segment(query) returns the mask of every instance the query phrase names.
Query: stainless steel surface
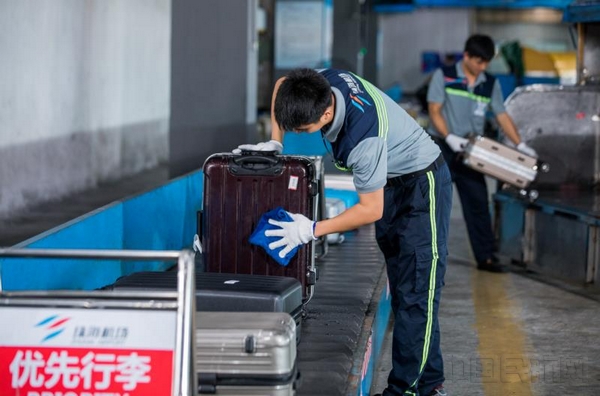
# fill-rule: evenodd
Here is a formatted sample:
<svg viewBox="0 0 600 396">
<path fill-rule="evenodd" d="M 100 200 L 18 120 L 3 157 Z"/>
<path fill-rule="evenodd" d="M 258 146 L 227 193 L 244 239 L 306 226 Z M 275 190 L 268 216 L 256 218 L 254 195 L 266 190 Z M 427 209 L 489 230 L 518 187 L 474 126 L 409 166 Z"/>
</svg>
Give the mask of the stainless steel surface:
<svg viewBox="0 0 600 396">
<path fill-rule="evenodd" d="M 100 296 L 83 291 L 56 292 L 8 292 L 0 294 L 0 306 L 4 305 L 30 307 L 38 306 L 40 299 L 45 300 L 48 306 L 59 308 L 122 309 L 171 310 L 177 309 L 177 305 L 176 300 L 177 296 L 177 292 L 137 292 L 133 294 L 125 292 L 109 292 L 103 291 L 95 292 L 105 296 Z"/>
<path fill-rule="evenodd" d="M 517 88 L 507 99 L 505 104 L 507 111 L 513 119 L 524 141 L 536 150 L 540 159 L 550 165 L 550 172 L 540 173 L 534 185 L 540 188 L 555 188 L 562 184 L 576 184 L 588 186 L 597 181 L 595 162 L 599 132 L 596 119 L 600 113 L 600 86 L 581 86 L 573 87 L 554 85 L 533 85 Z"/>
<path fill-rule="evenodd" d="M 590 226 L 588 236 L 588 251 L 587 264 L 586 283 L 598 285 L 597 272 L 598 274 L 598 265 L 600 257 L 600 228 L 596 226 Z"/>
<path fill-rule="evenodd" d="M 541 192 L 536 204 L 540 207 L 545 206 L 555 208 L 561 211 L 578 217 L 591 224 L 600 223 L 600 195 L 598 192 L 588 189 L 568 188 L 564 186 L 557 190 L 546 190 Z"/>
<path fill-rule="evenodd" d="M 191 396 L 196 394 L 196 377 L 194 348 L 195 314 L 195 270 L 194 254 L 187 250 L 177 251 L 116 250 L 48 249 L 0 249 L 0 257 L 90 259 L 141 260 L 153 260 L 178 261 L 178 293 L 150 292 L 136 293 L 120 292 L 58 291 L 36 292 L 17 292 L 5 293 L 0 290 L 0 305 L 9 306 L 22 306 L 53 307 L 57 306 L 100 309 L 107 308 L 125 307 L 131 309 L 169 309 L 176 310 L 176 337 L 174 371 L 172 394 L 176 396 Z M 124 300 L 131 297 L 148 298 L 147 302 Z M 175 298 L 177 302 L 159 302 L 169 296 Z"/>
<path fill-rule="evenodd" d="M 595 146 L 594 167 L 594 183 L 597 184 L 600 180 L 600 108 L 598 113 L 591 118 L 593 125 L 595 136 Z"/>
<path fill-rule="evenodd" d="M 542 190 L 539 199 L 534 202 L 519 199 L 516 193 L 504 190 L 496 194 L 494 198 L 498 212 L 496 228 L 498 232 L 500 254 L 514 259 L 515 256 L 522 255 L 522 262 L 526 268 L 543 275 L 582 286 L 600 288 L 600 203 L 600 194 L 590 190 L 574 189 Z M 520 251 L 515 242 L 519 237 L 519 230 L 522 224 L 523 231 Z"/>
<path fill-rule="evenodd" d="M 556 278 L 575 282 L 581 284 L 585 284 L 587 279 L 588 237 L 589 225 L 570 216 L 560 213 L 547 213 L 543 211 L 535 211 L 535 260 L 527 264 L 527 268 Z"/>
<path fill-rule="evenodd" d="M 535 210 L 531 209 L 527 209 L 525 212 L 524 227 L 524 231 L 522 245 L 522 251 L 523 263 L 527 264 L 535 262 L 536 258 L 536 229 L 535 214 Z"/>
</svg>

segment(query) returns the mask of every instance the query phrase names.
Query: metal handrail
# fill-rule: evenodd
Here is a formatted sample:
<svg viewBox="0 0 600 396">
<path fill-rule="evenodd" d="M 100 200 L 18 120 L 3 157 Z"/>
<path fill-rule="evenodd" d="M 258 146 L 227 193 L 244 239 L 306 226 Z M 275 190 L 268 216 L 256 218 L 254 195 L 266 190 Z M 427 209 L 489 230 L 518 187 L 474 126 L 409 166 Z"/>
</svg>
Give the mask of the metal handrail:
<svg viewBox="0 0 600 396">
<path fill-rule="evenodd" d="M 177 294 L 156 291 L 125 293 L 105 293 L 104 297 L 110 300 L 137 298 L 151 298 L 167 299 L 176 297 L 177 304 L 176 337 L 172 394 L 176 396 L 191 396 L 196 395 L 197 382 L 195 366 L 195 329 L 195 278 L 194 253 L 188 250 L 174 251 L 128 250 L 62 249 L 4 248 L 0 248 L 0 258 L 60 258 L 94 260 L 102 259 L 125 260 L 139 260 L 150 261 L 157 260 L 177 262 L 178 279 Z M 46 303 L 38 300 L 36 306 L 52 305 L 48 302 L 68 298 L 75 302 L 77 298 L 88 298 L 97 297 L 100 292 L 96 291 L 57 291 L 3 292 L 0 273 L 0 298 L 9 298 L 8 306 L 14 301 L 20 299 L 27 303 L 27 297 L 34 297 L 46 299 Z M 153 305 L 136 304 L 127 308 L 138 309 L 157 308 Z M 89 302 L 79 300 L 80 304 L 90 308 Z"/>
</svg>

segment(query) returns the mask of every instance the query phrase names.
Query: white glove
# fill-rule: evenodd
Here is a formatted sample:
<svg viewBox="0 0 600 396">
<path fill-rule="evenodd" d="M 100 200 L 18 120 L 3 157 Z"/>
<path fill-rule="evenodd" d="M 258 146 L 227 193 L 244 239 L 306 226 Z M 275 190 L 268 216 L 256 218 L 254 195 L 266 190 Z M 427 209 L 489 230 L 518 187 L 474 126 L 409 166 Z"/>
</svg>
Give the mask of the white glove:
<svg viewBox="0 0 600 396">
<path fill-rule="evenodd" d="M 249 151 L 276 151 L 279 155 L 283 150 L 283 144 L 275 140 L 271 140 L 267 142 L 263 142 L 256 144 L 244 144 L 231 151 L 235 154 L 241 154 L 242 150 Z"/>
<path fill-rule="evenodd" d="M 283 258 L 292 250 L 297 246 L 308 243 L 312 240 L 317 240 L 314 236 L 314 228 L 316 223 L 301 214 L 287 213 L 292 217 L 293 221 L 278 221 L 270 218 L 268 223 L 281 227 L 280 229 L 265 230 L 265 236 L 278 236 L 282 238 L 269 244 L 269 249 L 275 249 L 282 246 L 286 246 L 279 252 L 279 257 Z"/>
<path fill-rule="evenodd" d="M 538 156 L 536 151 L 525 143 L 523 141 L 519 143 L 516 148 L 521 152 L 529 156 L 537 158 Z"/>
<path fill-rule="evenodd" d="M 464 149 L 468 143 L 468 139 L 458 136 L 454 134 L 448 134 L 445 139 L 445 141 L 452 150 L 457 153 L 464 151 Z"/>
</svg>

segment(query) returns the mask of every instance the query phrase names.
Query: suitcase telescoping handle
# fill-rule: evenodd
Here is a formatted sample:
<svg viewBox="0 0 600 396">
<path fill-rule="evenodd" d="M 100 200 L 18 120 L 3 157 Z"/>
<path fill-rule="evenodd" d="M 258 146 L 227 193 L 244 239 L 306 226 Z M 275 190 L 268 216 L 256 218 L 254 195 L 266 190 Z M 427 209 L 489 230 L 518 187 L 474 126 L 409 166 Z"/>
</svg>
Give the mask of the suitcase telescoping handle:
<svg viewBox="0 0 600 396">
<path fill-rule="evenodd" d="M 283 171 L 283 163 L 279 157 L 277 156 L 275 151 L 242 151 L 241 155 L 232 157 L 230 161 L 229 169 L 231 173 L 238 175 L 264 175 L 268 176 L 281 174 Z"/>
</svg>

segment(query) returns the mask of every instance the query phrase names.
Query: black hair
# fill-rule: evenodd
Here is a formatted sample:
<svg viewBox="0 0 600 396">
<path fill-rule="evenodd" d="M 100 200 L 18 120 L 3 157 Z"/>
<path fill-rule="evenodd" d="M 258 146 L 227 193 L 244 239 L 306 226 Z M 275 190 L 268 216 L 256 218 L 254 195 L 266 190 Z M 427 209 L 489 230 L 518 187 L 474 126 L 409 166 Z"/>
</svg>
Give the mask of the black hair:
<svg viewBox="0 0 600 396">
<path fill-rule="evenodd" d="M 464 51 L 471 57 L 480 58 L 486 61 L 490 61 L 494 57 L 495 53 L 495 45 L 493 40 L 487 35 L 476 34 L 469 37 L 465 44 Z"/>
<path fill-rule="evenodd" d="M 332 104 L 332 91 L 329 83 L 324 76 L 312 69 L 295 69 L 288 73 L 279 87 L 275 100 L 274 109 L 275 119 L 279 126 L 284 131 L 293 131 L 303 125 L 314 123 L 318 121 L 325 111 Z"/>
</svg>

